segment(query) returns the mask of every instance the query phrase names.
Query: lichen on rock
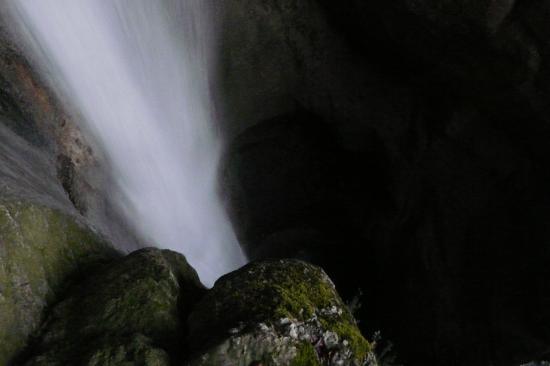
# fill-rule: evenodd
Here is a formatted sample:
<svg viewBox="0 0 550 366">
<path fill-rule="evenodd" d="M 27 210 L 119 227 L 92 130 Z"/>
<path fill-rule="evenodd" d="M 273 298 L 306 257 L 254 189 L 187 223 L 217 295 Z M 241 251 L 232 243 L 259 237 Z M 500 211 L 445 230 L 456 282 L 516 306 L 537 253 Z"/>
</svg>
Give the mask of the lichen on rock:
<svg viewBox="0 0 550 366">
<path fill-rule="evenodd" d="M 189 319 L 190 326 L 188 344 L 196 356 L 189 361 L 190 365 L 213 365 L 226 364 L 247 366 L 256 361 L 266 365 L 361 365 L 372 358 L 372 347 L 362 336 L 353 318 L 338 295 L 331 280 L 320 268 L 297 260 L 273 260 L 252 263 L 221 278 L 195 308 Z"/>
</svg>

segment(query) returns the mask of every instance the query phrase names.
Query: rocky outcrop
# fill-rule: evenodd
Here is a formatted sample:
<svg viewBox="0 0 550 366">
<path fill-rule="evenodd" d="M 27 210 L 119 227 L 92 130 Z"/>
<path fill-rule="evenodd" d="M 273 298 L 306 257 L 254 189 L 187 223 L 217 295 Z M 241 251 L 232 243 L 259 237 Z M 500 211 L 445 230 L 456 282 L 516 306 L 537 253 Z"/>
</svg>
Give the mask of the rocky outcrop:
<svg viewBox="0 0 550 366">
<path fill-rule="evenodd" d="M 362 336 L 351 314 L 338 295 L 332 282 L 320 268 L 295 260 L 275 260 L 250 264 L 221 278 L 199 303 L 189 317 L 189 345 L 196 354 L 189 365 L 251 365 L 255 364 L 274 365 L 362 365 L 369 361 L 374 366 L 377 358 L 371 353 L 372 347 Z"/>
<path fill-rule="evenodd" d="M 79 273 L 58 297 L 59 301 L 49 310 L 47 317 L 15 364 L 32 366 L 83 365 L 108 365 L 113 366 L 138 365 L 157 366 L 180 365 L 328 365 L 378 365 L 373 346 L 363 338 L 352 315 L 337 293 L 333 283 L 320 268 L 297 260 L 278 260 L 253 263 L 223 277 L 208 292 L 201 284 L 196 273 L 179 253 L 150 248 L 137 251 L 125 257 L 92 266 L 82 267 Z M 14 338 L 5 337 L 9 342 Z"/>
</svg>

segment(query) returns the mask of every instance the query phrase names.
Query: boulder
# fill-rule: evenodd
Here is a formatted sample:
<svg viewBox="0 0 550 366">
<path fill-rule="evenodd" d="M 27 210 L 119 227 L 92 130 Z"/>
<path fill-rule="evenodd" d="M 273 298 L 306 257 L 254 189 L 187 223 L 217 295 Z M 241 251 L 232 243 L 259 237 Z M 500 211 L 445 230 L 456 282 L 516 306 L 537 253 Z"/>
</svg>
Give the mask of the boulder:
<svg viewBox="0 0 550 366">
<path fill-rule="evenodd" d="M 163 349 L 155 347 L 150 339 L 140 334 L 136 334 L 126 340 L 122 339 L 107 342 L 102 346 L 98 346 L 89 359 L 86 365 L 91 366 L 170 366 L 170 359 L 168 355 Z"/>
<path fill-rule="evenodd" d="M 273 365 L 361 365 L 365 362 L 375 362 L 371 344 L 364 339 L 349 311 L 338 295 L 331 280 L 320 268 L 297 260 L 274 260 L 252 263 L 219 279 L 215 285 L 195 307 L 189 318 L 189 335 L 187 343 L 193 355 L 187 365 L 250 365 L 254 364 Z"/>
<path fill-rule="evenodd" d="M 183 337 L 183 325 L 192 305 L 200 298 L 204 290 L 195 271 L 180 254 L 166 250 L 151 249 L 137 251 L 120 260 L 88 273 L 85 279 L 69 289 L 67 296 L 54 307 L 33 344 L 27 351 L 29 357 L 25 365 L 63 365 L 72 364 L 95 365 L 168 365 L 169 354 L 175 361 L 180 356 L 180 341 Z"/>
<path fill-rule="evenodd" d="M 62 296 L 69 280 L 82 275 L 93 266 L 117 257 L 118 253 L 94 233 L 70 216 L 50 208 L 23 202 L 1 202 L 0 207 L 0 364 L 6 364 L 15 357 L 17 353 L 25 348 L 29 335 L 38 329 L 41 322 L 44 310 Z"/>
</svg>

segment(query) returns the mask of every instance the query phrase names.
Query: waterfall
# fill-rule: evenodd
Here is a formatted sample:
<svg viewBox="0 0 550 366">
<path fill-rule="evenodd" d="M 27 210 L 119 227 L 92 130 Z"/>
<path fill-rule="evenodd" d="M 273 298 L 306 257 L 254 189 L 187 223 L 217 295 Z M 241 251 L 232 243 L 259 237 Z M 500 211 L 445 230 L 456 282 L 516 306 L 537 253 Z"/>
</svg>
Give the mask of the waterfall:
<svg viewBox="0 0 550 366">
<path fill-rule="evenodd" d="M 171 249 L 183 253 L 198 272 L 203 282 L 208 285 L 221 275 L 243 265 L 245 260 L 217 194 L 217 173 L 222 144 L 216 131 L 211 98 L 209 94 L 208 66 L 214 56 L 212 27 L 207 1 L 196 0 L 9 0 L 11 17 L 23 31 L 28 47 L 40 61 L 40 69 L 55 81 L 56 92 L 74 106 L 85 119 L 86 128 L 100 144 L 109 160 L 115 182 L 110 196 L 139 233 L 159 247 Z"/>
</svg>

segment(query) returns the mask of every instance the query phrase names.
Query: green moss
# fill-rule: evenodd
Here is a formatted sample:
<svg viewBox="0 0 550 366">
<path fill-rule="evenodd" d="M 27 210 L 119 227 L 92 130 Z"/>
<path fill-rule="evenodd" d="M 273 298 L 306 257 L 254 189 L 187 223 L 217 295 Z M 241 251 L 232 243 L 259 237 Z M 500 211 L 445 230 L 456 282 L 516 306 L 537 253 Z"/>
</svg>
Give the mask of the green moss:
<svg viewBox="0 0 550 366">
<path fill-rule="evenodd" d="M 90 266 L 117 257 L 118 253 L 88 229 L 77 222 L 75 218 L 50 208 L 23 202 L 0 202 L 0 364 L 7 364 L 12 357 L 25 346 L 28 336 L 38 328 L 44 309 L 58 297 L 65 289 L 69 279 L 84 271 Z"/>
<path fill-rule="evenodd" d="M 171 363 L 169 357 L 164 350 L 154 347 L 150 339 L 140 334 L 137 334 L 127 339 L 120 339 L 113 343 L 108 344 L 106 343 L 98 348 L 87 361 L 85 365 L 92 366 L 167 366 Z"/>
<path fill-rule="evenodd" d="M 202 288 L 192 268 L 181 268 L 188 263 L 182 258 L 166 259 L 166 255 L 174 257 L 177 253 L 168 254 L 161 250 L 149 248 L 137 251 L 124 258 L 88 274 L 85 279 L 72 289 L 65 300 L 56 305 L 35 347 L 33 360 L 36 365 L 46 365 L 39 360 L 45 358 L 54 360 L 60 364 L 83 364 L 88 357 L 115 359 L 114 353 L 126 349 L 131 351 L 139 348 L 126 344 L 108 349 L 102 353 L 97 350 L 105 349 L 104 344 L 116 345 L 132 334 L 142 334 L 161 350 L 170 351 L 175 354 L 180 353 L 182 334 L 182 313 L 185 303 L 191 302 L 190 293 L 181 292 L 183 288 L 198 287 L 192 294 L 201 293 Z M 182 273 L 187 273 L 191 280 L 185 286 L 181 286 Z"/>
<path fill-rule="evenodd" d="M 320 280 L 324 275 L 318 268 L 312 267 L 305 269 L 301 269 L 302 274 L 298 268 L 292 268 L 287 274 L 281 282 L 277 283 L 274 287 L 281 300 L 276 309 L 274 315 L 280 318 L 286 317 L 304 320 L 311 318 L 317 310 L 337 304 L 336 298 L 337 294 L 331 284 L 327 281 Z"/>
<path fill-rule="evenodd" d="M 307 322 L 316 315 L 323 329 L 335 332 L 341 340 L 346 340 L 355 357 L 360 360 L 365 358 L 371 347 L 361 334 L 353 318 L 337 293 L 332 283 L 320 268 L 297 260 L 274 260 L 250 264 L 239 270 L 221 278 L 198 305 L 189 320 L 192 337 L 190 341 L 193 347 L 201 348 L 217 336 L 223 339 L 229 329 L 247 327 L 253 329 L 260 323 L 277 325 L 284 318 Z M 327 314 L 326 310 L 333 308 L 340 309 L 336 314 Z"/>
<path fill-rule="evenodd" d="M 291 366 L 321 366 L 316 352 L 312 345 L 307 343 L 303 343 L 298 346 L 297 350 L 297 354 L 290 365 Z"/>
<path fill-rule="evenodd" d="M 368 353 L 372 350 L 372 346 L 363 336 L 354 322 L 344 321 L 342 319 L 336 320 L 332 319 L 320 318 L 320 321 L 324 329 L 337 333 L 340 340 L 348 340 L 350 348 L 356 358 L 362 360 L 366 358 Z"/>
</svg>

